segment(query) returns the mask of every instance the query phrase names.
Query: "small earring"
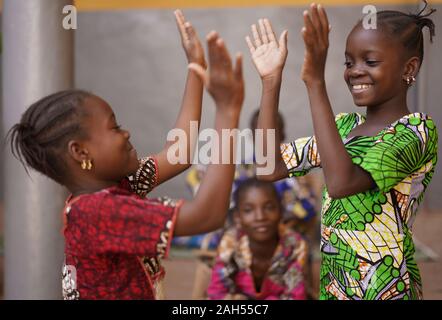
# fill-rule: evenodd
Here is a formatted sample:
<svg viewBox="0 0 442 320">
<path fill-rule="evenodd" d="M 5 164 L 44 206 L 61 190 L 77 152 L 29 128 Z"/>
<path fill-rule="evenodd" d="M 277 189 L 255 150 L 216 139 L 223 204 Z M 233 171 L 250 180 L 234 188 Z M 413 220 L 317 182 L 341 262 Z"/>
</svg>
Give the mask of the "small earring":
<svg viewBox="0 0 442 320">
<path fill-rule="evenodd" d="M 81 168 L 84 170 L 91 170 L 93 166 L 91 160 L 89 159 L 87 160 L 82 160 L 81 164 Z"/>
<path fill-rule="evenodd" d="M 416 81 L 416 78 L 413 76 L 407 76 L 406 81 L 407 85 L 410 85 L 408 86 L 412 85 L 412 83 Z"/>
</svg>

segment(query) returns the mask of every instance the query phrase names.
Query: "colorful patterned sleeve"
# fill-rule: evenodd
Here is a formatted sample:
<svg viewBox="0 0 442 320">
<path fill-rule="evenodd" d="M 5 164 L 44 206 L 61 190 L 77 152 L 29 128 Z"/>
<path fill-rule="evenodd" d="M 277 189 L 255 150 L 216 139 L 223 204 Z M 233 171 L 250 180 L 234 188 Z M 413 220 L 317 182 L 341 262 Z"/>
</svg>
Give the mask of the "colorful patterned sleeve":
<svg viewBox="0 0 442 320">
<path fill-rule="evenodd" d="M 315 136 L 303 137 L 289 143 L 282 143 L 280 147 L 282 158 L 289 172 L 289 177 L 300 176 L 307 174 L 310 170 L 321 166 L 320 156 L 319 155 Z M 352 114 L 340 113 L 335 118 L 336 125 L 341 136 L 344 136 L 347 132 L 347 128 L 352 128 L 352 125 L 359 119 L 354 115 L 358 114 Z"/>
<path fill-rule="evenodd" d="M 86 255 L 93 254 L 122 253 L 163 258 L 167 256 L 177 215 L 182 202 L 175 203 L 170 200 L 161 200 L 156 201 L 140 198 L 129 193 L 125 194 L 115 194 L 105 190 L 97 194 L 85 197 L 73 204 L 68 215 L 68 227 L 65 232 L 69 232 L 71 241 L 69 246 L 74 247 L 78 254 Z"/>
<path fill-rule="evenodd" d="M 136 173 L 132 175 L 127 177 L 129 182 L 130 187 L 132 191 L 142 197 L 146 197 L 147 194 L 154 189 L 158 182 L 158 166 L 155 158 L 151 157 L 145 157 L 139 160 L 139 168 Z"/>
<path fill-rule="evenodd" d="M 381 192 L 385 193 L 407 177 L 413 174 L 423 174 L 424 179 L 423 184 L 425 186 L 429 184 L 424 180 L 430 177 L 434 169 L 437 159 L 437 132 L 433 121 L 427 116 L 416 113 L 409 117 L 404 117 L 393 126 L 383 132 L 372 148 L 370 148 L 364 156 L 352 158 L 353 162 L 365 170 L 370 173 L 377 186 Z"/>
</svg>

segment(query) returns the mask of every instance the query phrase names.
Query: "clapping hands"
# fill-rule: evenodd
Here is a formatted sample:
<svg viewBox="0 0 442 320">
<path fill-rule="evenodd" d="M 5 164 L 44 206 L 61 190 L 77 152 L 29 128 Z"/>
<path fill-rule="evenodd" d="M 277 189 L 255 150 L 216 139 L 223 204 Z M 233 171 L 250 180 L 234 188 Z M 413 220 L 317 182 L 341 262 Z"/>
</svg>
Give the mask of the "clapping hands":
<svg viewBox="0 0 442 320">
<path fill-rule="evenodd" d="M 215 101 L 218 108 L 231 110 L 240 109 L 244 98 L 244 85 L 242 67 L 242 56 L 237 53 L 235 66 L 232 65 L 232 61 L 223 39 L 219 37 L 218 32 L 212 31 L 207 37 L 209 64 L 208 71 L 196 63 L 190 63 L 189 68 L 196 72 Z"/>
<path fill-rule="evenodd" d="M 271 78 L 281 74 L 285 64 L 288 52 L 287 47 L 287 30 L 284 30 L 281 34 L 278 41 L 276 40 L 276 36 L 268 19 L 259 19 L 258 23 L 259 27 L 259 32 L 255 23 L 251 26 L 253 38 L 253 42 L 249 36 L 246 37 L 246 41 L 250 50 L 253 62 L 258 72 L 262 79 Z"/>
<path fill-rule="evenodd" d="M 181 10 L 176 10 L 174 13 L 178 29 L 180 33 L 182 44 L 184 50 L 189 63 L 196 63 L 200 65 L 204 68 L 206 68 L 206 63 L 204 55 L 204 50 L 198 37 L 198 36 L 190 22 L 186 20 Z"/>
<path fill-rule="evenodd" d="M 310 11 L 305 10 L 303 14 L 304 20 L 304 26 L 301 31 L 305 46 L 305 50 L 304 61 L 301 73 L 301 78 L 307 85 L 313 82 L 324 81 L 325 64 L 329 45 L 329 37 L 330 27 L 326 13 L 324 9 L 321 5 L 311 4 Z"/>
</svg>

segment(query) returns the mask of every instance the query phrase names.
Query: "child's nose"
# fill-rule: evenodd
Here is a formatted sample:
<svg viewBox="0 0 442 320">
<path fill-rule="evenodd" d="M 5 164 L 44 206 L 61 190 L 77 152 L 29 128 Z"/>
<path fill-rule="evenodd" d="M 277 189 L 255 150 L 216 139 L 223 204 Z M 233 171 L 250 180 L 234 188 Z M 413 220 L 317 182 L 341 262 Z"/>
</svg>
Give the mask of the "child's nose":
<svg viewBox="0 0 442 320">
<path fill-rule="evenodd" d="M 349 72 L 349 75 L 352 77 L 356 77 L 360 76 L 365 75 L 365 70 L 359 66 L 355 65 Z"/>
<path fill-rule="evenodd" d="M 129 139 L 131 136 L 130 132 L 128 130 L 124 130 L 124 134 L 127 139 Z"/>
<path fill-rule="evenodd" d="M 255 213 L 255 219 L 258 220 L 263 220 L 265 216 L 264 211 L 262 209 L 258 208 Z"/>
</svg>

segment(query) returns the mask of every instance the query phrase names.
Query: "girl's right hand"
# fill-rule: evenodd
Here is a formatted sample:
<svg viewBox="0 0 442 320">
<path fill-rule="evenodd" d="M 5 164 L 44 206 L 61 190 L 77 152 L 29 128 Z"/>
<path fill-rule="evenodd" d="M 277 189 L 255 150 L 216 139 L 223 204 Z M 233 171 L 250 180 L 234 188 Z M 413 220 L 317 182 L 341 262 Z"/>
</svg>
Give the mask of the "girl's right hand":
<svg viewBox="0 0 442 320">
<path fill-rule="evenodd" d="M 204 68 L 206 68 L 206 63 L 204 54 L 204 50 L 198 37 L 198 36 L 190 22 L 186 20 L 184 15 L 181 10 L 176 10 L 174 13 L 178 29 L 180 33 L 182 44 L 184 50 L 189 63 L 196 63 L 200 64 Z"/>
<path fill-rule="evenodd" d="M 229 54 L 224 42 L 215 31 L 211 31 L 207 37 L 209 64 L 209 68 L 207 71 L 198 64 L 194 63 L 189 64 L 189 69 L 194 70 L 201 79 L 220 110 L 233 111 L 238 115 L 244 98 L 244 85 L 242 69 L 242 55 L 237 53 L 235 67 L 232 66 L 232 62 Z"/>
<path fill-rule="evenodd" d="M 259 19 L 258 21 L 260 33 L 257 28 L 257 27 L 254 23 L 251 27 L 254 40 L 254 43 L 249 36 L 246 36 L 246 41 L 250 50 L 251 56 L 254 64 L 262 80 L 281 75 L 285 64 L 288 52 L 287 47 L 287 30 L 284 30 L 277 41 L 273 30 L 269 20 L 267 19 Z"/>
<path fill-rule="evenodd" d="M 312 83 L 324 81 L 325 66 L 329 44 L 329 37 L 330 27 L 326 13 L 323 7 L 312 3 L 310 7 L 310 12 L 304 11 L 303 15 L 304 19 L 304 26 L 302 29 L 302 34 L 305 45 L 305 50 L 304 61 L 301 73 L 302 80 L 308 85 Z"/>
</svg>

